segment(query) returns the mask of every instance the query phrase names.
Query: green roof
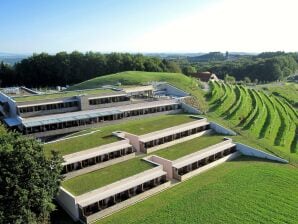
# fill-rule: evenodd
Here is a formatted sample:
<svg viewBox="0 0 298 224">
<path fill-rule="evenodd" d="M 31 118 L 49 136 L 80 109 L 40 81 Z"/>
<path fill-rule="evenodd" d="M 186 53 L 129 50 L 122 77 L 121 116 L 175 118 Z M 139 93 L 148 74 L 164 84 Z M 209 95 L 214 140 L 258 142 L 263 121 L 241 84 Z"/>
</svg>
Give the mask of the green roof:
<svg viewBox="0 0 298 224">
<path fill-rule="evenodd" d="M 175 160 L 179 158 L 195 152 L 203 149 L 218 143 L 222 142 L 224 138 L 224 136 L 220 135 L 203 135 L 205 136 L 198 137 L 191 140 L 180 143 L 163 149 L 152 153 L 152 154 L 171 160 Z"/>
<path fill-rule="evenodd" d="M 56 99 L 68 97 L 71 97 L 79 95 L 91 95 L 113 93 L 117 92 L 111 89 L 87 89 L 85 90 L 67 91 L 63 91 L 55 93 L 44 94 L 40 94 L 27 96 L 17 97 L 13 97 L 13 99 L 17 102 L 23 102 L 41 100 L 52 99 Z"/>
<path fill-rule="evenodd" d="M 121 123 L 105 126 L 98 129 L 90 129 L 89 135 L 86 130 L 81 132 L 76 133 L 76 135 L 83 134 L 88 134 L 86 135 L 77 137 L 65 140 L 62 140 L 54 143 L 50 143 L 45 145 L 45 151 L 48 156 L 51 150 L 57 150 L 63 155 L 69 154 L 80 151 L 95 147 L 117 141 L 117 138 L 111 136 L 113 131 L 124 131 L 140 135 L 159 130 L 174 126 L 188 122 L 192 121 L 195 119 L 183 114 L 176 114 L 174 115 L 164 115 L 156 116 L 133 120 L 131 120 Z M 93 133 L 91 132 L 97 130 L 97 131 Z"/>
<path fill-rule="evenodd" d="M 120 180 L 137 174 L 154 167 L 154 165 L 148 162 L 144 161 L 139 158 L 135 158 L 117 164 L 100 169 L 96 171 L 81 175 L 62 182 L 62 185 L 66 190 L 75 195 L 80 195 L 91 191 L 107 185 Z"/>
</svg>

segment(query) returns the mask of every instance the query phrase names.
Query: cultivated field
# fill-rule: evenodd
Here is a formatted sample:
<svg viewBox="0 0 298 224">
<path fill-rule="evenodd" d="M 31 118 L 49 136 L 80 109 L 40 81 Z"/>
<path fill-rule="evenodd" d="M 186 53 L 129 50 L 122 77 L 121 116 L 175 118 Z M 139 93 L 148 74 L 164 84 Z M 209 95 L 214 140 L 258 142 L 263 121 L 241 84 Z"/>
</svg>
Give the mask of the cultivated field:
<svg viewBox="0 0 298 224">
<path fill-rule="evenodd" d="M 269 95 L 261 91 L 240 86 L 215 82 L 210 84 L 212 90 L 209 99 L 211 115 L 218 117 L 229 122 L 236 130 L 249 132 L 253 136 L 258 139 L 265 139 L 266 142 L 276 147 L 287 154 L 298 153 L 297 137 L 298 129 L 298 116 L 296 110 L 289 104 L 283 101 L 274 95 Z"/>
</svg>

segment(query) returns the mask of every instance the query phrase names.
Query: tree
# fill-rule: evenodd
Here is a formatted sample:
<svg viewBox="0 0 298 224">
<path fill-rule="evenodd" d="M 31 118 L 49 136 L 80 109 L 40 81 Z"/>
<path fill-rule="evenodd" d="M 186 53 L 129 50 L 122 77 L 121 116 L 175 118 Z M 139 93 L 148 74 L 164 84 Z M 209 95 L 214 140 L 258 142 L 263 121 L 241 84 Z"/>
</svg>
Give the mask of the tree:
<svg viewBox="0 0 298 224">
<path fill-rule="evenodd" d="M 34 139 L 25 137 L 18 133 L 14 132 L 6 132 L 2 126 L 0 126 L 0 223 L 48 223 L 49 215 L 54 209 L 54 206 L 52 202 L 53 198 L 58 192 L 59 186 L 62 179 L 61 175 L 62 165 L 62 159 L 57 153 L 53 152 L 50 158 L 47 158 L 44 153 L 42 144 L 38 142 Z"/>
<path fill-rule="evenodd" d="M 185 65 L 187 66 L 183 66 L 182 69 L 183 74 L 187 75 L 191 75 L 196 73 L 196 70 L 193 66 L 189 65 Z"/>
<path fill-rule="evenodd" d="M 226 73 L 224 80 L 226 83 L 234 84 L 236 81 L 235 77 L 231 76 L 227 74 Z"/>
<path fill-rule="evenodd" d="M 244 80 L 243 80 L 245 84 L 247 84 L 251 83 L 251 79 L 248 77 L 244 77 Z"/>
</svg>

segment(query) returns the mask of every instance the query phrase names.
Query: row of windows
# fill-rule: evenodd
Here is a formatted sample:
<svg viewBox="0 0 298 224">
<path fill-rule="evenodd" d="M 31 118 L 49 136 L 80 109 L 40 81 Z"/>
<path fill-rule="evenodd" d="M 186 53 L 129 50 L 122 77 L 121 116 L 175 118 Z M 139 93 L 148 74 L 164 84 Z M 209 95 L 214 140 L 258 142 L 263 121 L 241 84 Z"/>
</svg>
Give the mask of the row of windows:
<svg viewBox="0 0 298 224">
<path fill-rule="evenodd" d="M 189 165 L 183 167 L 179 169 L 178 170 L 178 175 L 182 176 L 192 171 L 202 167 L 210 163 L 220 159 L 220 158 L 224 158 L 223 157 L 233 153 L 236 152 L 236 148 L 234 145 L 234 147 L 227 149 L 223 151 L 219 152 L 215 154 L 199 160 Z"/>
<path fill-rule="evenodd" d="M 129 97 L 125 96 L 119 96 L 115 97 L 102 98 L 96 99 L 90 99 L 89 102 L 90 105 L 96 105 L 103 104 L 114 103 L 118 102 L 129 101 L 130 99 Z"/>
<path fill-rule="evenodd" d="M 141 184 L 112 196 L 94 203 L 90 205 L 83 208 L 84 209 L 80 208 L 80 217 L 84 222 L 86 217 L 98 212 L 113 206 L 124 201 L 142 193 L 158 186 L 167 182 L 166 177 L 166 175 L 163 175 L 163 176 L 156 178 Z"/>
<path fill-rule="evenodd" d="M 179 105 L 169 105 L 167 106 L 157 107 L 145 109 L 141 109 L 130 111 L 124 112 L 119 114 L 100 117 L 91 118 L 73 121 L 70 121 L 58 123 L 44 125 L 32 127 L 24 128 L 23 133 L 26 134 L 30 134 L 34 133 L 50 131 L 55 130 L 68 128 L 81 126 L 94 124 L 106 121 L 110 121 L 122 119 L 128 117 L 136 116 L 154 113 L 173 110 L 179 109 L 182 107 Z"/>
<path fill-rule="evenodd" d="M 148 142 L 145 143 L 145 148 L 149 148 L 162 144 L 176 140 L 191 135 L 198 133 L 202 131 L 210 129 L 210 127 L 211 126 L 207 125 L 205 126 L 204 126 L 196 128 L 182 132 L 177 133 L 173 135 L 168 136 Z"/>
<path fill-rule="evenodd" d="M 134 152 L 131 146 L 127 148 L 121 149 L 117 151 L 112 152 L 102 155 L 101 155 L 91 158 L 64 166 L 63 169 L 62 174 L 68 173 L 73 171 L 82 169 L 93 165 L 98 164 L 114 159 L 124 156 L 128 155 Z"/>
<path fill-rule="evenodd" d="M 37 106 L 23 107 L 19 108 L 19 113 L 28 113 L 42 111 L 54 110 L 73 107 L 78 107 L 78 101 L 70 101 L 72 102 L 67 102 L 54 104 L 38 105 Z"/>
</svg>

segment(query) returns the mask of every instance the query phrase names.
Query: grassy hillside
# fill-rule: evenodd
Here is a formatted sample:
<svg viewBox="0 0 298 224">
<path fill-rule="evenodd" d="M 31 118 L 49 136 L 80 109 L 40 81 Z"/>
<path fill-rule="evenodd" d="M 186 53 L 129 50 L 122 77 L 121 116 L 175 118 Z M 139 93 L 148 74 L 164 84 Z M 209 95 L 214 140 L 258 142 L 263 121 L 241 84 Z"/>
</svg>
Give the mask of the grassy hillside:
<svg viewBox="0 0 298 224">
<path fill-rule="evenodd" d="M 76 90 L 90 88 L 97 88 L 103 85 L 115 85 L 120 82 L 123 85 L 133 85 L 146 84 L 153 81 L 158 81 L 167 82 L 192 94 L 197 100 L 198 107 L 203 111 L 207 111 L 207 105 L 205 101 L 203 92 L 198 88 L 198 83 L 195 78 L 188 77 L 182 74 L 178 73 L 151 72 L 129 71 L 99 77 L 86 81 L 70 87 L 68 90 Z"/>
<path fill-rule="evenodd" d="M 158 223 L 248 223 L 297 223 L 298 217 L 297 209 L 298 195 L 297 191 L 298 177 L 298 169 L 291 167 L 293 166 L 261 161 L 254 161 L 247 157 L 243 157 L 235 161 L 228 162 L 159 194 L 142 202 L 128 208 L 102 220 L 97 222 L 97 224 L 117 223 L 141 223 L 145 224 Z"/>
<path fill-rule="evenodd" d="M 275 83 L 277 84 L 272 84 L 258 85 L 257 88 L 262 88 L 263 90 L 273 94 L 277 96 L 291 104 L 297 111 L 298 107 L 298 84 L 290 83 Z"/>
<path fill-rule="evenodd" d="M 240 135 L 249 137 L 252 141 L 262 139 L 262 144 L 266 144 L 272 151 L 284 157 L 291 156 L 296 159 L 298 158 L 298 144 L 297 140 L 298 128 L 298 116 L 294 108 L 289 104 L 280 99 L 274 95 L 268 95 L 263 91 L 246 88 L 246 87 L 215 82 L 210 84 L 211 86 L 211 92 L 208 99 L 210 106 L 210 113 L 208 113 L 208 117 L 214 119 L 238 132 Z"/>
</svg>

